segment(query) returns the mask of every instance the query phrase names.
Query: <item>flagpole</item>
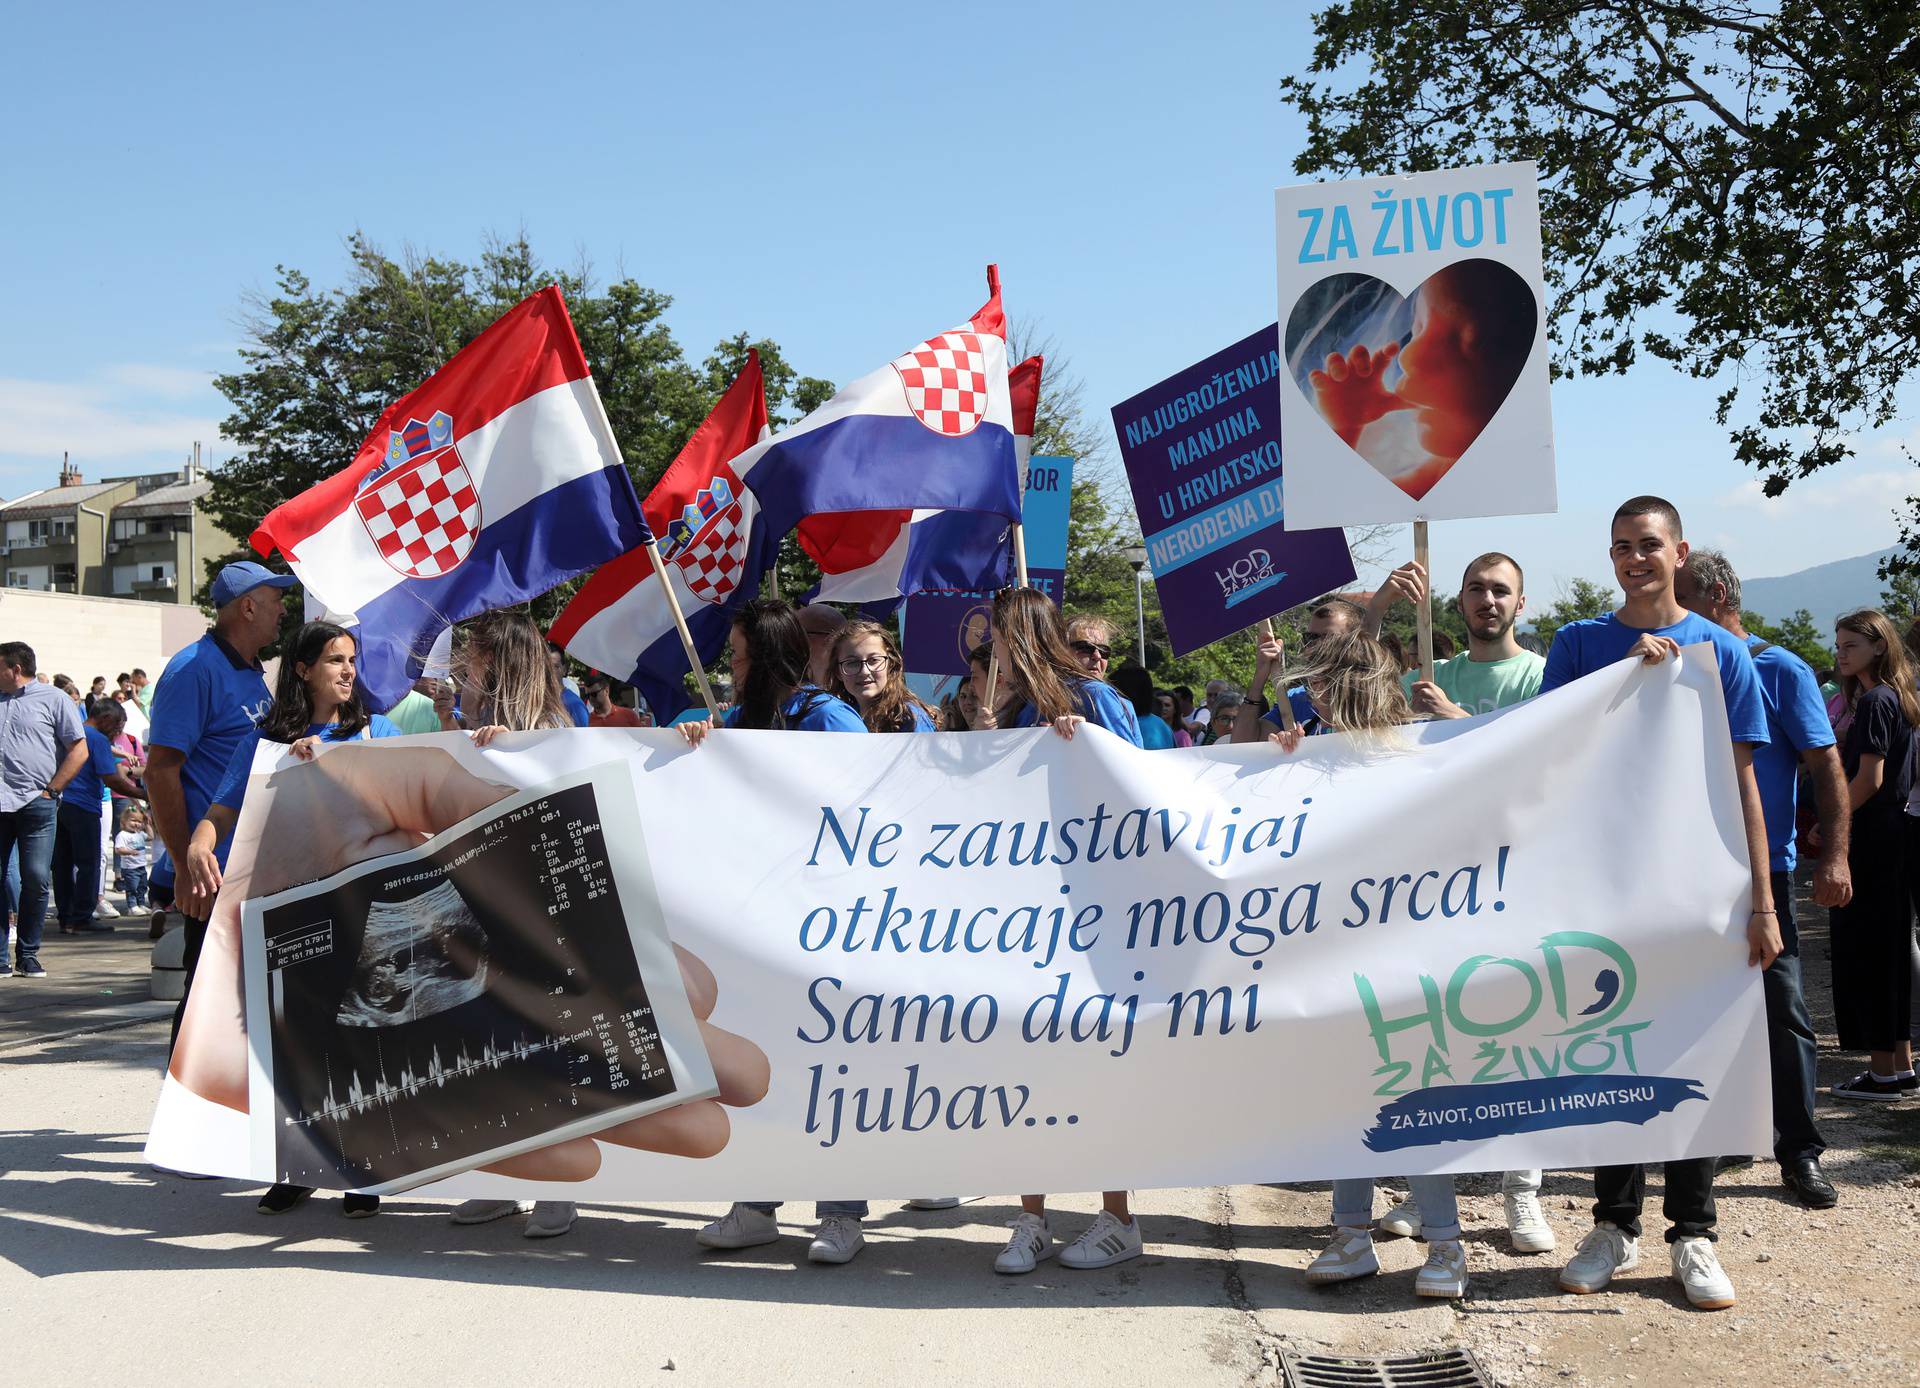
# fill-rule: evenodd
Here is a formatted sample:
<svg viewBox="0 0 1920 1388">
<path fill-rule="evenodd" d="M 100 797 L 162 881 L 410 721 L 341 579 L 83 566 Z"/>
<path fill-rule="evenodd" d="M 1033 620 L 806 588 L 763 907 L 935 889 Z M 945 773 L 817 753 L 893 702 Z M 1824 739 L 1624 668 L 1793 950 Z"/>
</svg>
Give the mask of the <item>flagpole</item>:
<svg viewBox="0 0 1920 1388">
<path fill-rule="evenodd" d="M 717 701 L 697 652 L 692 636 L 664 561 L 649 526 L 649 532 L 645 547 L 661 586 L 691 669 L 712 719 L 717 722 L 720 717 Z M 588 375 L 590 390 L 606 434 L 623 466 L 624 460 L 595 381 Z"/>
<path fill-rule="evenodd" d="M 1029 586 L 1027 560 L 1024 542 L 1023 525 L 1020 521 L 1012 524 L 1012 538 L 1013 552 L 1016 570 L 1017 586 L 1023 588 Z"/>
</svg>

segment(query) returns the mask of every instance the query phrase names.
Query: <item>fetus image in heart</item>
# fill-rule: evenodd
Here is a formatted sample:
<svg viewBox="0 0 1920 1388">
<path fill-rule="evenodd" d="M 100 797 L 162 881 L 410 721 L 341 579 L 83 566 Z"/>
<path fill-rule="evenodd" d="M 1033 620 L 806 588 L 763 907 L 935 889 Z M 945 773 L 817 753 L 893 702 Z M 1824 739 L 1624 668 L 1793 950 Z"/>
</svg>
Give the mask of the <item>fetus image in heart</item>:
<svg viewBox="0 0 1920 1388">
<path fill-rule="evenodd" d="M 1304 290 L 1288 313 L 1284 338 L 1287 369 L 1297 387 L 1329 428 L 1378 472 L 1415 500 L 1423 498 L 1459 462 L 1505 402 L 1531 353 L 1540 322 L 1532 287 L 1512 267 L 1492 259 L 1469 257 L 1437 270 L 1406 295 L 1368 273 L 1339 273 L 1317 280 Z"/>
</svg>

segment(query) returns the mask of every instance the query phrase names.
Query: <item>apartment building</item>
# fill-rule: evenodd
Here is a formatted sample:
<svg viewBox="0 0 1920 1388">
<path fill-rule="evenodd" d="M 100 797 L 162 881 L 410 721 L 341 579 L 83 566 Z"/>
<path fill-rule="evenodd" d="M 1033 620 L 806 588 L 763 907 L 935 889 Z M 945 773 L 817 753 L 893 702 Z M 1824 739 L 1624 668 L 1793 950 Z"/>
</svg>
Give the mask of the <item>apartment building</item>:
<svg viewBox="0 0 1920 1388">
<path fill-rule="evenodd" d="M 31 493 L 0 507 L 0 548 L 6 588 L 173 603 L 191 603 L 205 558 L 231 548 L 231 542 L 202 511 L 199 504 L 211 487 L 193 460 L 182 471 L 85 481 L 79 469 L 64 458 L 58 486 Z"/>
</svg>

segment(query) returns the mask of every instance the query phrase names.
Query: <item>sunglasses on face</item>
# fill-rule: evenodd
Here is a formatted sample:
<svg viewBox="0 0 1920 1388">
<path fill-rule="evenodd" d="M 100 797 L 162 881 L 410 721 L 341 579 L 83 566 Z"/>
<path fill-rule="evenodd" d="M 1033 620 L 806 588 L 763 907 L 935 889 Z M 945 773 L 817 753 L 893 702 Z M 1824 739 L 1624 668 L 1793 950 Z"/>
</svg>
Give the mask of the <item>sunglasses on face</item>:
<svg viewBox="0 0 1920 1388">
<path fill-rule="evenodd" d="M 1075 640 L 1069 643 L 1071 650 L 1080 655 L 1093 656 L 1102 661 L 1109 661 L 1112 653 L 1111 647 L 1083 640 Z"/>
</svg>

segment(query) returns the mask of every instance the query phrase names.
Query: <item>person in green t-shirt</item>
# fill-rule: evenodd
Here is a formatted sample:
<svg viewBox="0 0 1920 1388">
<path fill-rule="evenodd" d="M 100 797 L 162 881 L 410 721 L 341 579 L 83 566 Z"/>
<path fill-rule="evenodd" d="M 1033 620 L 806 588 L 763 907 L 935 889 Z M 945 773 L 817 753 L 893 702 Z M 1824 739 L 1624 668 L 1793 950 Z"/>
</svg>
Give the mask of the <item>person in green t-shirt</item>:
<svg viewBox="0 0 1920 1388">
<path fill-rule="evenodd" d="M 1433 682 L 1418 681 L 1411 672 L 1404 681 L 1414 712 L 1437 718 L 1466 718 L 1523 702 L 1539 693 L 1545 659 L 1520 647 L 1514 635 L 1515 622 L 1525 609 L 1523 572 L 1517 562 L 1503 553 L 1491 552 L 1471 560 L 1464 573 L 1458 602 L 1469 633 L 1468 650 L 1435 666 Z M 1427 599 L 1427 575 L 1418 563 L 1410 562 L 1395 570 L 1369 603 L 1365 631 L 1377 635 L 1388 606 L 1403 596 L 1418 605 Z"/>
</svg>

